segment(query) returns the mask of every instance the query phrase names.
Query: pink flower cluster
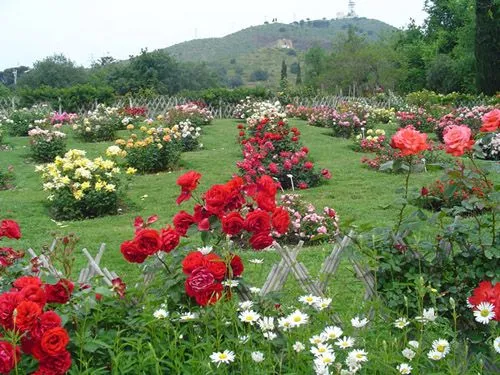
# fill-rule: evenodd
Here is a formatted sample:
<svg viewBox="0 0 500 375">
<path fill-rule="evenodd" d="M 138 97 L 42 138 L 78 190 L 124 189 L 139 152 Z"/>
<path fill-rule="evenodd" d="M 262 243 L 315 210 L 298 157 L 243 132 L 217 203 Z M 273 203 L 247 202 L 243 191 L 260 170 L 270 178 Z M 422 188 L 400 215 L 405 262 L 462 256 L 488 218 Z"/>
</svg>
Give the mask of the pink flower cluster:
<svg viewBox="0 0 500 375">
<path fill-rule="evenodd" d="M 425 111 L 425 109 L 420 107 L 416 110 L 402 111 L 397 112 L 396 115 L 399 125 L 402 129 L 410 125 L 411 125 L 420 131 L 428 132 L 433 130 L 436 123 L 435 119 Z"/>
<path fill-rule="evenodd" d="M 65 112 L 61 113 L 55 112 L 50 116 L 50 123 L 56 127 L 60 127 L 65 124 L 71 124 L 76 120 L 78 119 L 78 115 L 74 113 L 69 113 Z"/>
<path fill-rule="evenodd" d="M 319 107 L 296 106 L 292 104 L 288 104 L 286 107 L 286 113 L 287 117 L 297 118 L 303 120 L 308 120 L 311 115 L 315 110 L 315 109 Z"/>
<path fill-rule="evenodd" d="M 445 129 L 450 126 L 459 126 L 464 125 L 470 128 L 473 136 L 475 136 L 480 130 L 482 123 L 482 119 L 484 115 L 493 110 L 493 107 L 485 106 L 476 106 L 471 108 L 465 107 L 461 107 L 454 110 L 454 111 L 443 116 L 437 121 L 435 128 L 435 132 L 439 140 L 443 143 L 443 137 Z"/>
</svg>

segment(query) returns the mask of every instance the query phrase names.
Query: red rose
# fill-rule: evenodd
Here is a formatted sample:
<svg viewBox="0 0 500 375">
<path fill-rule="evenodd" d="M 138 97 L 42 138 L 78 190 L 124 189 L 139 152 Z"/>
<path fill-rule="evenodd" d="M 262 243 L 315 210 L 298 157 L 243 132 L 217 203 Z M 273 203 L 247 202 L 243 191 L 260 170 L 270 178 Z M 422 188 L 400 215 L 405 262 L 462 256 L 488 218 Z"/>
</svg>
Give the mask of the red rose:
<svg viewBox="0 0 500 375">
<path fill-rule="evenodd" d="M 276 204 L 275 199 L 275 195 L 268 195 L 268 194 L 264 192 L 260 192 L 256 194 L 255 200 L 259 208 L 268 212 L 271 212 L 275 210 Z"/>
<path fill-rule="evenodd" d="M 471 129 L 464 125 L 456 126 L 458 125 L 450 125 L 445 128 L 443 134 L 443 139 L 445 144 L 446 152 L 454 156 L 462 156 L 464 152 L 472 150 L 474 142 L 471 138 Z"/>
<path fill-rule="evenodd" d="M 500 129 L 500 109 L 495 109 L 485 114 L 482 118 L 482 126 L 480 129 L 481 132 L 494 132 Z"/>
<path fill-rule="evenodd" d="M 429 193 L 429 191 L 425 186 L 421 188 L 421 196 L 427 196 Z"/>
<path fill-rule="evenodd" d="M 21 355 L 19 346 L 14 348 L 12 344 L 8 342 L 4 341 L 0 341 L 0 374 L 9 374 L 14 368 L 16 364 L 20 359 L 20 355 Z"/>
<path fill-rule="evenodd" d="M 135 263 L 143 263 L 148 256 L 148 255 L 143 253 L 135 241 L 126 241 L 121 244 L 120 249 L 121 252 L 124 257 L 128 262 Z"/>
<path fill-rule="evenodd" d="M 272 178 L 270 176 L 265 175 L 261 177 L 257 180 L 257 184 L 258 190 L 263 191 L 270 196 L 274 197 L 277 191 L 278 187 L 278 185 L 276 181 Z"/>
<path fill-rule="evenodd" d="M 41 359 L 39 365 L 39 369 L 32 375 L 62 375 L 66 373 L 70 369 L 71 365 L 71 354 L 65 350 L 54 356 L 48 356 Z"/>
<path fill-rule="evenodd" d="M 223 211 L 229 197 L 229 193 L 228 189 L 226 185 L 214 185 L 204 194 L 205 203 L 205 207 L 207 211 L 215 215 L 220 215 Z"/>
<path fill-rule="evenodd" d="M 41 308 L 43 308 L 47 301 L 47 297 L 45 292 L 41 287 L 34 285 L 26 285 L 20 292 L 24 300 L 27 300 L 39 304 Z"/>
<path fill-rule="evenodd" d="M 211 287 L 215 284 L 215 277 L 207 268 L 202 266 L 197 268 L 192 271 L 190 276 L 186 279 L 185 286 L 186 292 L 188 296 L 192 297 L 196 297 L 197 295 L 204 294 L 211 291 Z"/>
<path fill-rule="evenodd" d="M 0 266 L 7 267 L 13 264 L 14 261 L 23 257 L 24 253 L 21 251 L 17 252 L 11 248 L 4 247 L 0 247 Z"/>
<path fill-rule="evenodd" d="M 182 264 L 183 271 L 184 273 L 190 275 L 193 270 L 202 266 L 203 264 L 203 255 L 200 251 L 195 251 L 190 253 L 183 259 Z"/>
<path fill-rule="evenodd" d="M 182 236 L 185 236 L 189 228 L 195 221 L 193 217 L 185 211 L 180 211 L 175 215 L 173 219 L 173 223 L 175 227 L 177 232 Z"/>
<path fill-rule="evenodd" d="M 250 239 L 250 243 L 253 249 L 257 250 L 261 250 L 266 248 L 272 245 L 273 243 L 273 239 L 268 232 L 261 232 L 259 233 L 255 233 Z"/>
<path fill-rule="evenodd" d="M 22 300 L 22 295 L 17 292 L 8 292 L 0 294 L 0 324 L 6 329 L 12 329 L 13 325 L 13 318 L 12 320 L 13 313 L 17 306 Z"/>
<path fill-rule="evenodd" d="M 167 253 L 171 251 L 177 247 L 179 243 L 180 239 L 180 237 L 179 233 L 175 230 L 169 227 L 161 230 L 161 237 L 162 245 L 161 250 L 167 252 Z"/>
<path fill-rule="evenodd" d="M 18 223 L 12 220 L 3 220 L 0 224 L 0 237 L 6 236 L 7 237 L 13 239 L 20 239 L 21 237 L 20 227 L 19 227 Z"/>
<path fill-rule="evenodd" d="M 151 229 L 140 229 L 136 234 L 134 240 L 137 244 L 137 245 L 141 252 L 148 255 L 152 255 L 158 251 L 161 247 L 162 243 L 158 231 Z"/>
<path fill-rule="evenodd" d="M 181 187 L 181 193 L 176 201 L 178 205 L 184 201 L 189 200 L 191 196 L 191 192 L 197 188 L 199 181 L 201 177 L 201 174 L 195 171 L 189 171 L 183 175 L 178 178 L 176 183 Z"/>
<path fill-rule="evenodd" d="M 301 182 L 298 184 L 298 188 L 302 190 L 307 189 L 309 188 L 307 187 L 309 187 L 307 183 L 303 182 Z"/>
<path fill-rule="evenodd" d="M 314 164 L 312 162 L 308 161 L 304 163 L 304 168 L 308 169 L 312 169 L 314 166 Z"/>
<path fill-rule="evenodd" d="M 290 219 L 289 212 L 281 207 L 277 207 L 279 208 L 276 208 L 272 215 L 272 225 L 275 230 L 280 234 L 285 234 L 287 231 L 290 223 Z"/>
<path fill-rule="evenodd" d="M 64 351 L 66 347 L 69 342 L 69 337 L 67 332 L 64 328 L 60 327 L 56 327 L 50 329 L 43 333 L 40 342 L 40 346 L 43 352 L 49 356 L 53 356 L 58 354 Z"/>
<path fill-rule="evenodd" d="M 120 298 L 124 298 L 126 290 L 126 284 L 118 277 L 119 278 L 114 278 L 112 281 L 112 290 L 116 292 L 119 296 Z"/>
<path fill-rule="evenodd" d="M 425 134 L 415 130 L 411 125 L 398 130 L 391 140 L 391 147 L 397 149 L 401 151 L 402 156 L 416 155 L 423 151 L 428 150 L 427 138 L 427 134 Z"/>
<path fill-rule="evenodd" d="M 244 266 L 242 261 L 240 257 L 237 255 L 233 255 L 233 256 L 230 263 L 231 269 L 232 269 L 233 277 L 238 277 L 242 274 L 244 270 Z"/>
<path fill-rule="evenodd" d="M 330 179 L 332 177 L 331 172 L 327 169 L 322 169 L 321 172 L 322 176 L 326 179 Z"/>
<path fill-rule="evenodd" d="M 228 235 L 237 235 L 242 231 L 244 224 L 244 220 L 239 213 L 240 212 L 232 212 L 222 218 L 222 231 Z"/>
<path fill-rule="evenodd" d="M 205 292 L 197 294 L 195 297 L 196 302 L 201 306 L 205 306 L 207 305 L 216 303 L 221 297 L 222 295 L 223 288 L 222 284 L 218 283 L 214 283 L 216 284 L 211 285 Z"/>
<path fill-rule="evenodd" d="M 278 174 L 279 172 L 278 166 L 274 163 L 270 163 L 268 166 L 269 172 L 273 174 Z"/>
<path fill-rule="evenodd" d="M 203 259 L 204 261 L 204 265 L 213 275 L 215 279 L 219 281 L 223 280 L 227 270 L 226 265 L 222 259 L 217 255 L 213 253 L 208 253 L 210 254 L 205 255 Z"/>
<path fill-rule="evenodd" d="M 33 276 L 22 276 L 17 279 L 13 282 L 13 286 L 17 289 L 20 290 L 27 286 L 32 285 L 34 285 L 40 287 L 42 284 L 40 278 Z"/>
<path fill-rule="evenodd" d="M 55 312 L 50 310 L 41 314 L 37 322 L 33 327 L 30 333 L 31 333 L 32 338 L 40 339 L 42 337 L 43 333 L 50 329 L 62 326 L 62 321 L 59 315 Z"/>
<path fill-rule="evenodd" d="M 271 222 L 269 214 L 265 211 L 261 210 L 254 210 L 256 211 L 249 212 L 246 217 L 245 222 L 245 229 L 250 232 L 254 233 L 261 232 L 269 232 L 271 228 Z"/>
<path fill-rule="evenodd" d="M 13 313 L 14 326 L 22 331 L 30 330 L 36 322 L 42 311 L 40 306 L 36 303 L 29 301 L 23 301 L 16 307 Z"/>
<path fill-rule="evenodd" d="M 47 296 L 47 303 L 57 303 L 64 304 L 68 302 L 74 289 L 74 284 L 70 281 L 66 279 L 61 279 L 54 285 L 48 284 L 44 286 L 45 288 L 45 292 Z"/>
</svg>

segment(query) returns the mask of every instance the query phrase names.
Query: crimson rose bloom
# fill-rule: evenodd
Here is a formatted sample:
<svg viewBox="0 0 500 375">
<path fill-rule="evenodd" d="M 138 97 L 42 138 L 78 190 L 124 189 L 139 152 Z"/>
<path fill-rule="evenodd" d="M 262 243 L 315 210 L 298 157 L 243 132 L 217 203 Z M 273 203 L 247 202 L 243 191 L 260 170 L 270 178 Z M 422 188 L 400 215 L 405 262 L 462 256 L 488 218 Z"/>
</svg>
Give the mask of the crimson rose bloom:
<svg viewBox="0 0 500 375">
<path fill-rule="evenodd" d="M 50 356 L 56 355 L 64 351 L 66 347 L 69 342 L 69 338 L 68 334 L 64 328 L 60 327 L 56 327 L 50 329 L 43 333 L 40 341 L 40 345 L 43 352 Z"/>
<path fill-rule="evenodd" d="M 266 248 L 272 245 L 273 243 L 273 239 L 268 232 L 258 232 L 260 233 L 255 233 L 250 239 L 250 243 L 253 249 L 257 250 L 261 250 Z"/>
<path fill-rule="evenodd" d="M 153 255 L 155 253 L 160 249 L 162 244 L 159 233 L 155 229 L 142 229 L 136 232 L 134 240 L 137 244 L 142 253 L 149 255 Z"/>
<path fill-rule="evenodd" d="M 20 358 L 20 348 L 18 347 L 14 348 L 11 343 L 4 341 L 0 341 L 0 374 L 9 374 L 13 369 Z"/>
<path fill-rule="evenodd" d="M 191 196 L 191 192 L 197 188 L 199 181 L 201 177 L 201 174 L 195 171 L 189 171 L 183 175 L 178 178 L 176 183 L 181 187 L 181 193 L 176 201 L 178 205 L 184 201 L 189 200 Z"/>
<path fill-rule="evenodd" d="M 185 236 L 189 228 L 195 221 L 193 216 L 189 214 L 185 211 L 180 211 L 175 215 L 173 219 L 173 223 L 177 232 L 182 236 Z"/>
<path fill-rule="evenodd" d="M 23 331 L 29 330 L 33 327 L 36 322 L 42 311 L 40 306 L 37 303 L 29 301 L 22 301 L 15 309 L 13 315 L 14 323 L 15 327 Z"/>
<path fill-rule="evenodd" d="M 211 287 L 215 284 L 215 278 L 208 268 L 202 266 L 197 268 L 193 270 L 191 274 L 186 280 L 185 285 L 186 293 L 191 297 L 195 297 L 198 295 L 205 294 L 211 291 Z"/>
<path fill-rule="evenodd" d="M 427 134 L 422 133 L 416 130 L 410 125 L 406 127 L 398 130 L 393 136 L 391 140 L 391 147 L 397 149 L 401 151 L 402 156 L 416 155 L 428 149 L 427 140 Z"/>
<path fill-rule="evenodd" d="M 18 304 L 22 301 L 22 295 L 17 292 L 8 292 L 0 294 L 0 324 L 6 329 L 13 329 L 13 318 L 12 320 L 13 313 Z"/>
<path fill-rule="evenodd" d="M 254 210 L 256 211 L 249 212 L 246 217 L 245 222 L 245 229 L 250 232 L 254 233 L 261 232 L 269 232 L 271 228 L 271 222 L 269 214 L 267 212 L 260 210 Z"/>
<path fill-rule="evenodd" d="M 179 243 L 180 239 L 180 237 L 179 233 L 175 230 L 169 227 L 161 230 L 161 237 L 162 245 L 161 250 L 167 252 L 167 253 L 171 251 L 177 247 Z"/>
<path fill-rule="evenodd" d="M 213 275 L 215 279 L 219 281 L 223 280 L 227 270 L 226 265 L 220 257 L 214 253 L 210 253 L 204 256 L 204 265 Z"/>
<path fill-rule="evenodd" d="M 281 207 L 277 207 L 274 211 L 272 215 L 272 224 L 275 230 L 280 234 L 285 234 L 287 231 L 290 223 L 290 219 L 289 212 Z"/>
<path fill-rule="evenodd" d="M 126 241 L 121 244 L 120 249 L 121 252 L 124 257 L 128 262 L 135 263 L 143 263 L 148 256 L 148 255 L 143 253 L 135 241 Z"/>
<path fill-rule="evenodd" d="M 244 266 L 242 261 L 240 257 L 237 255 L 233 255 L 233 256 L 230 263 L 231 269 L 232 269 L 233 277 L 238 277 L 242 274 L 244 270 Z"/>
<path fill-rule="evenodd" d="M 205 207 L 207 211 L 215 215 L 220 215 L 223 211 L 225 207 L 229 197 L 229 191 L 226 185 L 214 185 L 204 194 L 205 203 Z"/>
<path fill-rule="evenodd" d="M 483 120 L 482 126 L 480 129 L 481 132 L 494 132 L 500 129 L 500 109 L 495 109 L 487 113 L 482 117 L 482 122 Z"/>
<path fill-rule="evenodd" d="M 203 306 L 216 303 L 221 297 L 222 295 L 223 288 L 222 284 L 218 283 L 214 283 L 206 292 L 198 294 L 195 297 L 196 302 L 200 305 Z"/>
<path fill-rule="evenodd" d="M 34 285 L 40 287 L 42 284 L 40 278 L 33 276 L 22 276 L 17 279 L 13 282 L 13 286 L 17 289 L 20 290 L 29 285 Z"/>
<path fill-rule="evenodd" d="M 12 220 L 2 220 L 1 224 L 0 225 L 0 237 L 6 236 L 7 237 L 13 239 L 20 239 L 21 237 L 20 227 L 19 227 L 18 223 Z"/>
<path fill-rule="evenodd" d="M 54 285 L 49 284 L 45 285 L 45 290 L 47 297 L 47 303 L 57 303 L 64 304 L 68 302 L 74 289 L 74 284 L 70 281 L 66 279 L 61 279 Z"/>
<path fill-rule="evenodd" d="M 239 213 L 240 212 L 232 212 L 222 218 L 222 231 L 228 235 L 237 235 L 242 231 L 244 224 L 244 220 Z"/>
<path fill-rule="evenodd" d="M 445 145 L 446 152 L 454 156 L 462 156 L 466 151 L 470 151 L 475 143 L 471 138 L 471 129 L 464 125 L 456 126 L 458 125 L 450 125 L 445 128 L 443 137 Z"/>
<path fill-rule="evenodd" d="M 203 264 L 203 260 L 204 258 L 202 253 L 198 251 L 195 251 L 190 253 L 184 258 L 182 262 L 183 272 L 188 275 L 195 269 L 201 267 Z"/>
<path fill-rule="evenodd" d="M 39 369 L 32 375 L 62 375 L 66 373 L 70 369 L 71 365 L 71 354 L 65 350 L 54 356 L 46 356 L 40 360 Z"/>
<path fill-rule="evenodd" d="M 37 323 L 35 324 L 30 333 L 31 333 L 32 338 L 40 339 L 42 337 L 43 333 L 50 329 L 62 326 L 62 321 L 60 317 L 56 312 L 50 310 L 43 313 L 39 318 Z"/>
<path fill-rule="evenodd" d="M 41 308 L 43 308 L 47 301 L 47 297 L 45 292 L 41 287 L 34 285 L 27 285 L 20 292 L 24 300 L 26 300 L 34 302 L 40 305 Z"/>
</svg>

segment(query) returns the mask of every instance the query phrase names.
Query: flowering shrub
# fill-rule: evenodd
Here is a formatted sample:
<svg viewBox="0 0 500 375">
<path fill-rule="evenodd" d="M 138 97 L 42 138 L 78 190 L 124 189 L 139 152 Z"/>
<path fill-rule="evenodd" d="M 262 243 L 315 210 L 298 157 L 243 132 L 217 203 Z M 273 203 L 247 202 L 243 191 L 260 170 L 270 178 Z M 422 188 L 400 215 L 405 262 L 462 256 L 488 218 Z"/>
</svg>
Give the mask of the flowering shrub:
<svg viewBox="0 0 500 375">
<path fill-rule="evenodd" d="M 500 161 L 500 133 L 490 133 L 479 139 L 476 143 L 477 148 L 476 155 L 480 158 L 487 160 Z"/>
<path fill-rule="evenodd" d="M 360 152 L 375 152 L 379 151 L 382 147 L 387 147 L 385 132 L 383 129 L 368 129 L 366 132 L 366 137 L 362 134 L 357 135 L 355 139 L 354 150 Z"/>
<path fill-rule="evenodd" d="M 101 104 L 99 104 L 95 110 L 90 112 L 82 119 L 80 119 L 77 123 L 73 124 L 73 129 L 75 132 L 76 136 L 86 142 L 97 142 L 113 140 L 115 137 L 115 131 L 120 127 L 121 123 L 118 114 L 118 109 L 113 107 L 107 107 Z"/>
<path fill-rule="evenodd" d="M 69 113 L 69 114 L 65 112 L 61 113 L 58 112 L 54 112 L 49 118 L 50 124 L 54 126 L 55 128 L 59 128 L 61 127 L 65 124 L 72 124 L 78 119 L 78 115 L 74 113 Z"/>
<path fill-rule="evenodd" d="M 395 123 L 397 119 L 396 118 L 396 113 L 393 107 L 388 109 L 370 106 L 366 108 L 368 112 L 366 119 L 369 126 L 376 126 L 379 124 L 386 124 Z"/>
<path fill-rule="evenodd" d="M 181 134 L 182 150 L 185 151 L 192 151 L 200 147 L 199 138 L 201 134 L 201 128 L 199 127 L 193 126 L 190 120 L 186 120 L 178 124 L 179 130 Z"/>
<path fill-rule="evenodd" d="M 268 101 L 256 100 L 248 96 L 245 100 L 241 100 L 237 106 L 232 116 L 237 119 L 248 119 L 252 117 L 254 118 L 254 122 L 263 117 L 267 117 L 274 120 L 283 119 L 286 117 L 286 112 L 281 105 L 279 101 L 274 102 Z"/>
<path fill-rule="evenodd" d="M 415 110 L 401 111 L 397 112 L 396 115 L 399 127 L 404 128 L 410 125 L 416 129 L 423 132 L 432 132 L 436 125 L 436 121 L 431 115 L 427 113 L 425 109 L 420 107 Z"/>
<path fill-rule="evenodd" d="M 139 125 L 146 120 L 147 114 L 147 108 L 143 107 L 125 107 L 118 110 L 118 113 L 121 117 L 120 125 L 121 124 L 120 128 L 124 128 L 128 125 L 131 124 L 135 126 Z"/>
<path fill-rule="evenodd" d="M 30 108 L 24 108 L 15 110 L 11 112 L 8 119 L 5 119 L 1 122 L 5 121 L 7 130 L 10 135 L 15 136 L 27 136 L 30 128 L 37 120 L 45 121 L 48 117 L 50 112 L 49 107 L 45 105 L 39 106 L 34 106 Z"/>
<path fill-rule="evenodd" d="M 322 212 L 318 213 L 314 205 L 301 199 L 300 195 L 292 194 L 283 194 L 280 199 L 281 206 L 288 211 L 291 219 L 291 227 L 285 234 L 279 237 L 281 241 L 289 243 L 296 243 L 301 240 L 305 242 L 330 241 L 339 233 L 339 218 L 335 210 L 328 207 L 324 207 Z"/>
<path fill-rule="evenodd" d="M 492 110 L 492 107 L 484 106 L 471 107 L 473 108 L 463 107 L 458 108 L 440 118 L 436 123 L 434 130 L 439 140 L 443 143 L 443 137 L 445 129 L 449 126 L 453 125 L 457 126 L 464 125 L 470 128 L 472 136 L 476 136 L 480 129 L 482 124 L 482 119 L 484 115 Z"/>
<path fill-rule="evenodd" d="M 243 160 L 237 163 L 248 183 L 265 174 L 272 176 L 279 181 L 283 189 L 296 188 L 305 189 L 317 185 L 323 177 L 328 179 L 332 176 L 329 171 L 325 169 L 320 172 L 315 171 L 313 163 L 307 159 L 309 151 L 306 147 L 301 147 L 300 140 L 300 131 L 296 128 L 290 128 L 285 121 L 281 120 L 274 122 L 267 118 L 261 119 L 258 125 L 254 125 L 254 121 L 252 117 L 246 127 L 240 123 L 239 141 L 242 146 Z"/>
<path fill-rule="evenodd" d="M 204 108 L 200 106 L 200 103 L 190 103 L 179 105 L 169 110 L 164 120 L 170 125 L 178 124 L 187 120 L 188 120 L 196 127 L 210 124 L 213 119 L 213 115 L 208 108 Z"/>
<path fill-rule="evenodd" d="M 31 154 L 34 160 L 40 162 L 46 162 L 53 161 L 56 156 L 61 156 L 64 154 L 66 147 L 66 141 L 65 143 L 66 134 L 55 130 L 45 130 L 35 127 L 28 132 L 30 139 Z"/>
<path fill-rule="evenodd" d="M 13 181 L 14 177 L 14 170 L 13 166 L 9 166 L 5 167 L 4 166 L 0 166 L 0 190 L 6 190 L 11 188 L 11 182 Z"/>
<path fill-rule="evenodd" d="M 356 112 L 350 110 L 345 112 L 338 112 L 336 117 L 332 118 L 332 125 L 333 135 L 337 137 L 349 138 L 355 134 L 358 134 L 362 128 L 366 126 L 366 114 L 362 117 Z"/>
<path fill-rule="evenodd" d="M 285 108 L 286 116 L 292 118 L 297 118 L 303 120 L 308 120 L 311 115 L 315 109 L 314 107 L 298 106 L 296 106 L 292 104 L 288 104 Z"/>
<path fill-rule="evenodd" d="M 334 122 L 338 117 L 339 115 L 336 110 L 327 106 L 318 106 L 312 108 L 310 113 L 307 119 L 309 125 L 313 126 L 322 127 L 332 127 Z"/>
<path fill-rule="evenodd" d="M 57 156 L 54 162 L 37 167 L 36 170 L 42 174 L 43 186 L 44 191 L 50 192 L 48 199 L 52 216 L 57 219 L 69 220 L 95 217 L 117 213 L 118 205 L 118 190 L 120 186 L 120 170 L 113 161 L 104 159 L 100 157 L 91 160 L 85 157 L 85 151 L 71 149 L 62 158 Z"/>
<path fill-rule="evenodd" d="M 125 152 L 125 161 L 128 166 L 137 170 L 141 173 L 153 173 L 161 171 L 171 170 L 177 167 L 180 157 L 182 149 L 181 138 L 182 134 L 178 124 L 170 128 L 164 127 L 164 123 L 150 122 L 145 122 L 137 130 L 131 123 L 127 127 L 130 132 L 128 140 L 120 139 L 116 140 L 116 144 L 120 146 Z"/>
</svg>

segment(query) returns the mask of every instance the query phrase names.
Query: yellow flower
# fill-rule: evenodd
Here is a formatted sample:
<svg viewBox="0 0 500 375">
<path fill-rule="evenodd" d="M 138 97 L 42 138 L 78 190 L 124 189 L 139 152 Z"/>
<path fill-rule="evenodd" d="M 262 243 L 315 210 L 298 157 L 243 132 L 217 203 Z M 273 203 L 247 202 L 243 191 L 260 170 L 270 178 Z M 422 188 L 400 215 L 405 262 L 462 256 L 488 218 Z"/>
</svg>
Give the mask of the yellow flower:
<svg viewBox="0 0 500 375">
<path fill-rule="evenodd" d="M 127 125 L 126 129 L 129 130 L 133 130 L 134 129 L 134 125 L 130 124 L 128 125 Z"/>
<path fill-rule="evenodd" d="M 90 182 L 86 181 L 81 184 L 81 189 L 82 191 L 86 190 L 90 188 Z"/>
<path fill-rule="evenodd" d="M 66 185 L 70 184 L 71 181 L 69 177 L 68 176 L 64 176 L 63 178 L 62 176 L 61 182 Z"/>
<path fill-rule="evenodd" d="M 136 173 L 137 171 L 137 169 L 130 167 L 128 169 L 127 167 L 126 174 L 132 175 Z"/>
<path fill-rule="evenodd" d="M 113 184 L 108 184 L 103 188 L 107 191 L 109 192 L 113 192 L 117 189 L 115 189 L 115 185 Z"/>
<path fill-rule="evenodd" d="M 140 129 L 142 132 L 146 132 L 148 130 L 146 126 L 141 126 Z"/>
<path fill-rule="evenodd" d="M 97 191 L 101 191 L 102 189 L 106 184 L 105 182 L 101 181 L 97 181 L 95 184 L 95 190 Z"/>
<path fill-rule="evenodd" d="M 83 191 L 81 190 L 78 190 L 74 191 L 73 195 L 76 200 L 81 200 L 83 196 Z"/>
<path fill-rule="evenodd" d="M 157 117 L 157 121 L 158 120 L 160 121 L 164 119 L 164 116 L 162 115 L 158 115 Z"/>
<path fill-rule="evenodd" d="M 161 144 L 157 144 L 158 149 L 160 149 L 160 151 L 163 147 L 163 145 Z"/>
</svg>

